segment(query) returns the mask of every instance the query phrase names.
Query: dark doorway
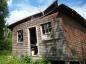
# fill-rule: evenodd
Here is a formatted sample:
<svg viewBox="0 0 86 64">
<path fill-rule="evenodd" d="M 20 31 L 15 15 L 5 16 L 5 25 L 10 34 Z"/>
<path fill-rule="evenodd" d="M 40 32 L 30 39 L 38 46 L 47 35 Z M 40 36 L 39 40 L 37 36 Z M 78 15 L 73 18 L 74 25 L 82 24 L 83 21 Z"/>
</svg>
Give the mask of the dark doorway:
<svg viewBox="0 0 86 64">
<path fill-rule="evenodd" d="M 38 51 L 37 42 L 36 29 L 34 26 L 33 28 L 31 28 L 29 29 L 30 33 L 30 43 L 31 47 L 30 45 L 31 49 L 31 53 L 33 57 L 34 56 L 38 54 Z"/>
</svg>

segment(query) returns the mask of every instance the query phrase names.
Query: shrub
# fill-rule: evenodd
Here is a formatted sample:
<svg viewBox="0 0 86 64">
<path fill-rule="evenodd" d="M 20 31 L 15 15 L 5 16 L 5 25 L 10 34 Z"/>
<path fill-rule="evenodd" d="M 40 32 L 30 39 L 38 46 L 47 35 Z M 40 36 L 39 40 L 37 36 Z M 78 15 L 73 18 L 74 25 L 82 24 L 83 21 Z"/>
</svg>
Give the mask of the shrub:
<svg viewBox="0 0 86 64">
<path fill-rule="evenodd" d="M 50 61 L 49 61 L 46 59 L 39 59 L 37 60 L 36 60 L 34 64 L 51 64 Z"/>
<path fill-rule="evenodd" d="M 0 64 L 21 64 L 21 60 L 19 58 L 12 56 L 9 55 L 5 56 L 4 55 L 0 57 Z"/>
<path fill-rule="evenodd" d="M 44 59 L 40 59 L 34 60 L 28 56 L 21 57 L 21 58 L 9 55 L 4 55 L 0 56 L 0 64 L 51 64 L 48 60 Z"/>
<path fill-rule="evenodd" d="M 0 50 L 0 56 L 5 55 L 3 56 L 7 55 L 11 55 L 11 51 L 6 50 L 2 50 L 1 52 Z"/>
<path fill-rule="evenodd" d="M 28 64 L 32 64 L 32 59 L 28 56 L 24 56 L 21 58 L 22 62 L 23 63 Z"/>
</svg>

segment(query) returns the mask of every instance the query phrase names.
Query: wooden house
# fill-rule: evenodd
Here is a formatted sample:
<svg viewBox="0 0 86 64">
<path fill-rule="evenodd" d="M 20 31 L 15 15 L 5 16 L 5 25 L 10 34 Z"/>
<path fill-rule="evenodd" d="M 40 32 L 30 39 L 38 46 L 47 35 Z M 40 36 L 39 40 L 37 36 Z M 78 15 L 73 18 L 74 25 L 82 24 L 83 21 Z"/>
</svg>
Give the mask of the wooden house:
<svg viewBox="0 0 86 64">
<path fill-rule="evenodd" d="M 47 9 L 42 12 L 39 13 L 28 17 L 14 23 L 8 26 L 8 28 L 10 28 L 12 32 L 12 51 L 14 55 L 18 55 L 19 56 L 24 55 L 28 54 L 27 55 L 37 58 L 46 58 L 48 59 L 63 62 L 60 64 L 63 64 L 68 61 L 71 63 L 69 64 L 74 63 L 71 61 L 78 61 L 84 59 L 86 55 L 84 54 L 86 54 L 85 50 L 86 46 L 85 44 L 86 38 L 86 20 L 82 17 L 75 11 L 67 6 L 63 4 L 59 5 L 57 4 L 59 3 L 55 2 L 54 3 L 50 5 Z"/>
</svg>

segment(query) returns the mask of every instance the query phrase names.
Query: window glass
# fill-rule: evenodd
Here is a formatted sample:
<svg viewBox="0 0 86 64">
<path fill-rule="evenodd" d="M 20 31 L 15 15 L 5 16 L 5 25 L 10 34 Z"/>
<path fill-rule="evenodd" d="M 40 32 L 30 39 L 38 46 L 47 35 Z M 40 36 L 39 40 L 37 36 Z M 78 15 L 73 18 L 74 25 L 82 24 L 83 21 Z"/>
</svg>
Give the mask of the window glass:
<svg viewBox="0 0 86 64">
<path fill-rule="evenodd" d="M 42 30 L 43 34 L 47 34 L 52 31 L 50 30 L 52 29 L 51 26 L 51 22 L 47 22 L 49 23 L 42 24 Z"/>
<path fill-rule="evenodd" d="M 23 42 L 23 30 L 19 30 L 18 32 L 17 30 L 17 35 L 18 39 L 17 37 L 18 42 Z"/>
</svg>

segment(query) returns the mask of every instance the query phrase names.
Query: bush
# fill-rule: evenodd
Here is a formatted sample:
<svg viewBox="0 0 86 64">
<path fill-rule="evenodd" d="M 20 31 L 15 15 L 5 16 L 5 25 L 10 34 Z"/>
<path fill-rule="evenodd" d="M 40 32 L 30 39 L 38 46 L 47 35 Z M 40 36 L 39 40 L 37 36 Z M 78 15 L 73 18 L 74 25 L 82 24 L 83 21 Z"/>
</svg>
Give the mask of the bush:
<svg viewBox="0 0 86 64">
<path fill-rule="evenodd" d="M 21 60 L 19 58 L 12 56 L 9 55 L 5 56 L 4 55 L 0 57 L 0 64 L 21 64 Z"/>
<path fill-rule="evenodd" d="M 37 60 L 36 60 L 34 64 L 51 64 L 50 61 L 49 61 L 46 59 L 39 59 Z"/>
<path fill-rule="evenodd" d="M 6 45 L 7 47 L 7 42 L 6 44 L 5 40 L 1 39 L 3 40 L 0 40 L 0 49 L 1 51 L 7 48 Z"/>
<path fill-rule="evenodd" d="M 1 52 L 0 50 L 0 56 L 2 56 L 5 55 L 3 56 L 7 55 L 11 55 L 11 51 L 6 50 L 2 50 Z"/>
<path fill-rule="evenodd" d="M 4 55 L 0 56 L 0 64 L 51 64 L 48 60 L 44 59 L 42 59 L 34 60 L 27 56 L 25 56 L 21 58 L 9 55 Z"/>
<path fill-rule="evenodd" d="M 24 56 L 23 58 L 22 56 L 22 61 L 26 64 L 51 64 L 50 61 L 49 61 L 46 59 L 38 59 L 34 60 L 30 57 L 28 56 Z"/>
<path fill-rule="evenodd" d="M 22 62 L 23 63 L 28 64 L 32 64 L 32 59 L 28 56 L 24 56 L 21 58 Z"/>
<path fill-rule="evenodd" d="M 12 35 L 11 31 L 7 29 L 8 30 L 5 30 L 4 34 L 5 32 L 5 34 L 3 38 L 0 37 L 0 51 L 6 50 L 10 50 L 11 52 L 12 48 Z"/>
</svg>

